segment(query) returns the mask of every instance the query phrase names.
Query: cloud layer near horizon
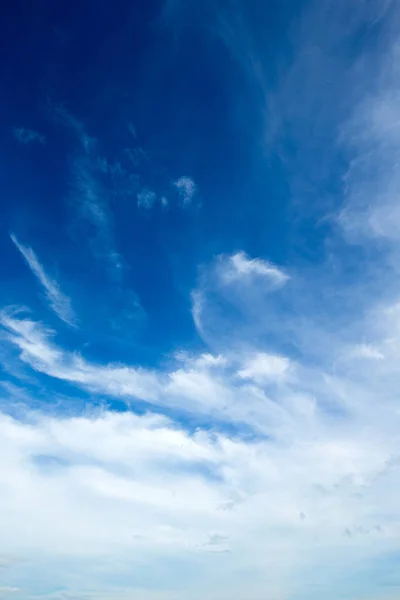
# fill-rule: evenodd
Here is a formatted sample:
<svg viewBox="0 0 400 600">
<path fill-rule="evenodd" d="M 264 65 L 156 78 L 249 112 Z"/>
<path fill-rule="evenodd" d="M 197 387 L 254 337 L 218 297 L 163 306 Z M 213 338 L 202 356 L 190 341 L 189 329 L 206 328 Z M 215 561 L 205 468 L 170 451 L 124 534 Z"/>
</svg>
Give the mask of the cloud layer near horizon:
<svg viewBox="0 0 400 600">
<path fill-rule="evenodd" d="M 396 310 L 388 307 L 383 313 L 389 320 L 370 343 L 375 352 L 362 352 L 356 339 L 353 346 L 336 345 L 334 369 L 275 354 L 254 345 L 226 347 L 224 354 L 177 355 L 170 370 L 150 369 L 128 364 L 95 364 L 56 345 L 56 335 L 20 312 L 6 311 L 1 315 L 6 340 L 18 350 L 20 361 L 34 371 L 102 396 L 144 402 L 147 408 L 142 415 L 99 408 L 78 414 L 64 402 L 62 414 L 29 408 L 29 401 L 22 404 L 23 420 L 3 412 L 0 423 L 3 463 L 0 520 L 5 542 L 2 555 L 14 557 L 17 565 L 4 571 L 10 588 L 27 567 L 41 570 L 48 561 L 79 566 L 79 589 L 87 585 L 84 573 L 99 563 L 99 588 L 107 599 L 115 597 L 111 587 L 107 596 L 108 560 L 125 581 L 131 568 L 149 571 L 160 561 L 173 562 L 159 574 L 162 599 L 190 584 L 177 575 L 185 567 L 203 591 L 222 598 L 226 587 L 233 598 L 232 573 L 242 573 L 239 584 L 248 590 L 248 597 L 257 598 L 264 579 L 279 597 L 287 598 L 315 581 L 314 570 L 323 569 L 324 579 L 317 591 L 326 590 L 350 559 L 361 569 L 396 549 L 400 531 L 400 519 L 396 518 L 396 491 L 400 483 L 398 464 L 398 426 L 397 393 L 393 386 L 393 350 L 397 343 L 392 334 Z M 222 295 L 234 256 L 218 259 L 210 268 L 215 286 L 220 280 Z M 249 262 L 258 268 L 241 269 L 239 277 L 263 291 L 264 281 L 258 282 L 261 262 Z M 55 569 L 57 583 L 66 585 L 66 572 Z M 14 406 L 22 408 L 14 388 Z M 200 584 L 206 568 L 208 584 Z M 261 277 L 271 277 L 270 272 L 262 270 Z M 205 297 L 211 292 L 207 287 L 201 290 Z"/>
</svg>

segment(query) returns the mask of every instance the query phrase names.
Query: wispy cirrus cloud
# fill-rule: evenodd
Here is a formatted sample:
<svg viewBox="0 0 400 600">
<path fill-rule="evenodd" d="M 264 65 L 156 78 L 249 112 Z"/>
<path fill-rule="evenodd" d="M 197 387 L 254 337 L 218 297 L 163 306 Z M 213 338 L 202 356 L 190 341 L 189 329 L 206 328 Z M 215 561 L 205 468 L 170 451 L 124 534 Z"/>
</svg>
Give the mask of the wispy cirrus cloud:
<svg viewBox="0 0 400 600">
<path fill-rule="evenodd" d="M 127 399 L 134 398 L 150 401 L 158 395 L 159 385 L 157 377 L 150 372 L 142 369 L 128 368 L 115 365 L 102 366 L 89 363 L 77 354 L 64 352 L 51 341 L 54 333 L 41 325 L 28 319 L 15 318 L 14 314 L 4 313 L 1 320 L 3 325 L 13 334 L 11 338 L 21 351 L 21 358 L 39 372 L 49 375 L 58 379 L 72 382 L 84 388 L 102 393 L 106 393 Z"/>
<path fill-rule="evenodd" d="M 221 278 L 228 283 L 239 280 L 244 280 L 256 277 L 260 277 L 270 281 L 273 286 L 279 286 L 283 285 L 289 280 L 289 276 L 282 270 L 268 261 L 260 258 L 250 258 L 245 252 L 241 251 L 234 254 L 227 258 L 223 257 L 223 262 L 221 265 Z"/>
<path fill-rule="evenodd" d="M 29 129 L 20 127 L 21 128 L 14 128 L 13 133 L 17 141 L 22 144 L 25 145 L 33 143 L 46 144 L 46 139 L 44 135 L 34 130 Z"/>
<path fill-rule="evenodd" d="M 118 280 L 122 278 L 125 264 L 123 258 L 116 248 L 115 237 L 113 227 L 113 215 L 107 197 L 108 193 L 101 178 L 105 167 L 108 174 L 108 163 L 101 160 L 96 150 L 96 142 L 84 132 L 80 134 L 84 152 L 77 152 L 71 162 L 70 170 L 71 174 L 70 189 L 70 197 L 75 207 L 77 216 L 91 225 L 94 232 L 89 238 L 90 248 L 95 256 L 105 261 L 109 268 L 110 274 Z"/>
<path fill-rule="evenodd" d="M 78 221 L 86 222 L 90 227 L 90 232 L 84 232 L 91 252 L 98 258 L 104 261 L 108 267 L 109 274 L 116 280 L 122 281 L 125 262 L 117 248 L 114 229 L 114 218 L 109 199 L 113 195 L 112 182 L 113 178 L 129 178 L 129 183 L 134 190 L 134 182 L 124 170 L 118 161 L 110 161 L 101 154 L 98 141 L 95 136 L 89 134 L 86 129 L 85 123 L 70 112 L 64 104 L 48 101 L 48 111 L 51 119 L 71 133 L 74 145 L 69 164 L 70 177 L 68 198 L 73 208 Z"/>
<path fill-rule="evenodd" d="M 58 124 L 71 130 L 75 137 L 77 138 L 85 152 L 89 152 L 92 146 L 96 143 L 95 139 L 86 133 L 84 123 L 74 115 L 70 111 L 65 105 L 64 103 L 48 100 L 47 107 L 50 118 Z"/>
<path fill-rule="evenodd" d="M 25 260 L 27 265 L 44 289 L 46 298 L 50 307 L 61 320 L 71 326 L 77 326 L 77 318 L 72 308 L 71 302 L 70 298 L 63 293 L 57 281 L 49 277 L 46 273 L 43 266 L 38 259 L 31 247 L 23 245 L 13 233 L 10 237 L 14 244 Z"/>
<path fill-rule="evenodd" d="M 49 103 L 49 112 L 52 119 L 70 133 L 72 138 L 72 146 L 67 167 L 69 172 L 69 183 L 66 197 L 72 217 L 69 230 L 79 245 L 83 244 L 102 267 L 110 286 L 107 294 L 103 294 L 97 311 L 106 322 L 110 335 L 116 337 L 121 336 L 122 330 L 132 336 L 142 325 L 146 319 L 146 312 L 143 307 L 139 296 L 128 281 L 129 265 L 121 251 L 116 220 L 115 207 L 122 199 L 132 201 L 140 188 L 140 178 L 132 167 L 131 154 L 122 150 L 111 155 L 106 150 L 100 140 L 88 132 L 86 124 L 69 111 L 63 104 Z M 143 153 L 137 153 L 142 157 Z"/>
<path fill-rule="evenodd" d="M 125 264 L 124 259 L 115 247 L 113 228 L 113 217 L 108 203 L 106 199 L 106 193 L 100 180 L 98 170 L 98 165 L 94 156 L 84 156 L 78 155 L 73 161 L 71 168 L 71 198 L 77 208 L 77 216 L 91 225 L 95 232 L 89 240 L 90 248 L 95 256 L 105 261 L 109 268 L 110 274 L 118 280 L 122 278 Z"/>
<path fill-rule="evenodd" d="M 256 327 L 249 315 L 258 315 L 260 310 L 266 310 L 268 303 L 271 314 L 274 310 L 274 306 L 283 291 L 293 283 L 291 278 L 285 270 L 265 259 L 258 257 L 251 257 L 242 250 L 233 254 L 224 254 L 216 256 L 207 269 L 201 271 L 197 287 L 192 293 L 192 316 L 197 330 L 203 339 L 218 353 L 220 343 L 224 344 L 228 338 L 231 345 L 236 335 L 239 344 L 243 337 L 255 335 L 260 336 L 265 332 L 265 328 L 270 326 L 269 320 L 259 320 Z M 231 320 L 235 314 L 238 322 L 233 329 Z M 215 297 L 220 298 L 217 304 Z"/>
<path fill-rule="evenodd" d="M 399 72 L 398 64 L 400 53 L 400 46 L 395 39 L 382 57 L 378 76 L 375 84 L 370 86 L 369 93 L 364 94 L 354 108 L 350 117 L 342 127 L 340 134 L 340 143 L 351 158 L 345 178 L 345 201 L 338 214 L 338 222 L 347 238 L 354 243 L 369 244 L 374 239 L 387 247 L 392 246 L 391 253 L 400 238 L 397 224 L 400 216 L 397 193 L 400 183 L 397 166 L 400 158 L 399 143 L 400 137 L 398 125 L 400 114 L 398 103 L 400 97 Z"/>
</svg>

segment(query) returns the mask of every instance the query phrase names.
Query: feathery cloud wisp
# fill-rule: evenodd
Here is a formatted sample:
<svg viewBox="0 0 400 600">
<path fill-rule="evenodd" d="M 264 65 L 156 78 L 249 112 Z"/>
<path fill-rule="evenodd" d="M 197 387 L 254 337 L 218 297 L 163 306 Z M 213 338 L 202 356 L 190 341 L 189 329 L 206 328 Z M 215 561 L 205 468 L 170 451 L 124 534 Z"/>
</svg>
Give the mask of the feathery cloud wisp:
<svg viewBox="0 0 400 600">
<path fill-rule="evenodd" d="M 22 255 L 31 271 L 35 276 L 43 287 L 50 307 L 61 320 L 71 326 L 76 326 L 77 320 L 71 305 L 71 300 L 61 290 L 59 284 L 48 276 L 31 247 L 21 244 L 13 233 L 10 236 L 16 247 Z"/>
<path fill-rule="evenodd" d="M 231 282 L 238 279 L 249 277 L 263 277 L 269 280 L 277 286 L 281 286 L 289 280 L 289 276 L 280 269 L 271 263 L 263 259 L 258 258 L 252 259 L 245 252 L 241 251 L 229 257 L 229 260 L 222 273 L 223 279 L 227 282 Z"/>
<path fill-rule="evenodd" d="M 46 140 L 45 136 L 36 131 L 30 129 L 24 128 L 14 128 L 13 132 L 15 137 L 19 143 L 24 144 L 37 143 L 41 144 L 45 144 Z"/>
</svg>

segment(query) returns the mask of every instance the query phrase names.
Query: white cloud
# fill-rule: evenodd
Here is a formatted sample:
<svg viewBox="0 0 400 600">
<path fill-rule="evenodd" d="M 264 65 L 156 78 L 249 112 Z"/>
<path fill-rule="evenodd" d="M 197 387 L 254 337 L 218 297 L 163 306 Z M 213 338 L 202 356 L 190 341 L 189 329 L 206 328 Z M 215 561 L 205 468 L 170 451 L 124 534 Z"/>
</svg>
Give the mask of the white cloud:
<svg viewBox="0 0 400 600">
<path fill-rule="evenodd" d="M 214 352 L 223 354 L 228 343 L 233 351 L 236 344 L 242 345 L 243 339 L 250 339 L 254 336 L 259 336 L 269 328 L 279 323 L 274 315 L 282 288 L 289 282 L 295 284 L 297 280 L 291 280 L 288 274 L 277 266 L 261 258 L 250 258 L 245 252 L 241 251 L 231 255 L 227 254 L 218 255 L 207 267 L 203 266 L 200 270 L 196 289 L 192 293 L 192 317 L 198 333 Z M 292 294 L 295 286 L 291 285 Z"/>
<path fill-rule="evenodd" d="M 45 144 L 46 140 L 45 136 L 33 130 L 25 128 L 15 128 L 13 131 L 14 135 L 18 142 L 25 145 L 27 144 L 34 143 Z"/>
<path fill-rule="evenodd" d="M 241 251 L 228 257 L 227 261 L 224 261 L 224 267 L 221 272 L 224 280 L 228 283 L 241 279 L 253 277 L 261 277 L 267 279 L 276 286 L 280 286 L 288 282 L 289 276 L 280 269 L 268 261 L 258 258 L 250 258 L 245 252 Z"/>
<path fill-rule="evenodd" d="M 200 369 L 202 368 L 206 369 L 216 367 L 221 367 L 226 366 L 228 362 L 227 358 L 221 355 L 217 355 L 215 356 L 209 353 L 204 353 L 198 356 L 193 356 L 185 352 L 178 352 L 175 356 L 176 359 L 184 363 L 185 365 L 195 367 Z"/>
<path fill-rule="evenodd" d="M 194 323 L 196 327 L 197 332 L 203 337 L 202 324 L 202 314 L 204 306 L 204 300 L 202 292 L 199 290 L 194 290 L 191 295 L 192 305 L 191 312 Z"/>
<path fill-rule="evenodd" d="M 262 384 L 266 382 L 279 381 L 287 375 L 290 365 L 290 361 L 285 357 L 264 353 L 257 353 L 246 361 L 238 372 L 238 377 L 245 379 L 251 379 L 258 383 Z"/>
<path fill-rule="evenodd" d="M 372 23 L 380 21 L 382 46 L 378 53 L 374 47 L 367 44 L 355 63 L 343 65 L 338 58 L 330 89 L 346 89 L 345 102 L 339 116 L 347 115 L 345 119 L 337 120 L 337 112 L 331 107 L 332 114 L 321 121 L 321 126 L 330 127 L 337 142 L 333 147 L 332 162 L 339 157 L 344 158 L 347 168 L 343 178 L 343 203 L 335 209 L 337 220 L 347 240 L 357 244 L 368 245 L 373 240 L 383 246 L 398 242 L 400 213 L 397 199 L 400 180 L 398 175 L 399 149 L 400 89 L 399 80 L 400 70 L 399 66 L 400 48 L 398 41 L 399 13 L 394 3 L 390 0 L 384 3 L 376 2 L 361 2 L 359 19 L 350 19 L 347 29 L 347 36 L 354 34 L 355 29 L 362 21 L 367 29 Z M 317 97 L 316 89 L 326 93 L 326 86 L 318 86 L 313 81 L 308 93 Z M 326 69 L 329 65 L 323 62 L 332 50 L 328 47 L 321 55 L 321 68 Z M 338 17 L 347 16 L 348 5 L 339 3 Z M 336 43 L 336 33 L 329 38 L 329 44 Z M 309 104 L 302 102 L 308 109 Z M 333 32 L 337 30 L 338 22 Z"/>
<path fill-rule="evenodd" d="M 342 130 L 341 142 L 354 158 L 351 160 L 345 181 L 345 203 L 339 214 L 338 220 L 348 238 L 354 242 L 369 243 L 368 238 L 378 238 L 396 243 L 399 238 L 399 224 L 400 214 L 398 209 L 397 194 L 399 183 L 397 168 L 399 157 L 398 145 L 399 137 L 398 131 L 400 87 L 398 83 L 397 63 L 400 52 L 396 44 L 385 56 L 385 63 L 378 79 L 378 89 L 365 98 L 355 107 L 353 116 Z"/>
<path fill-rule="evenodd" d="M 353 355 L 357 357 L 370 359 L 377 360 L 384 360 L 385 357 L 379 349 L 369 344 L 359 344 L 354 348 Z"/>
<path fill-rule="evenodd" d="M 129 413 L 106 413 L 96 418 L 85 417 L 60 419 L 34 415 L 24 424 L 4 415 L 0 416 L 2 462 L 1 477 L 2 485 L 0 527 L 3 543 L 2 550 L 28 555 L 30 566 L 35 563 L 45 569 L 43 561 L 57 559 L 68 561 L 77 559 L 91 569 L 96 561 L 106 557 L 113 562 L 120 557 L 124 571 L 141 554 L 143 563 L 155 551 L 165 556 L 189 552 L 194 554 L 204 538 L 201 521 L 210 521 L 215 524 L 219 504 L 223 499 L 222 485 L 209 485 L 206 477 L 197 467 L 213 468 L 220 451 L 214 442 L 201 433 L 190 436 L 167 419 L 152 415 L 137 417 Z M 21 494 L 21 484 L 29 496 L 29 502 L 25 501 L 26 496 Z M 7 449 L 7 458 L 2 454 Z"/>
<path fill-rule="evenodd" d="M 192 201 L 197 191 L 197 188 L 196 184 L 192 178 L 187 176 L 182 176 L 175 180 L 173 184 L 177 189 L 178 191 L 184 206 L 191 204 Z"/>
<path fill-rule="evenodd" d="M 178 598 L 177 580 L 190 573 L 185 595 L 196 599 L 195 588 L 202 582 L 202 592 L 219 599 L 246 597 L 259 600 L 266 584 L 285 600 L 294 591 L 315 582 L 315 572 L 320 573 L 328 589 L 332 584 L 346 586 L 345 577 L 359 562 L 365 568 L 397 550 L 400 527 L 395 490 L 400 486 L 400 472 L 397 465 L 399 416 L 397 404 L 397 382 L 382 370 L 388 359 L 373 360 L 367 371 L 355 357 L 352 367 L 326 364 L 310 367 L 298 360 L 294 370 L 288 357 L 269 353 L 255 345 L 222 354 L 182 352 L 169 372 L 122 365 L 96 365 L 55 345 L 51 332 L 19 315 L 3 313 L 2 320 L 10 342 L 20 350 L 20 358 L 35 370 L 103 395 L 146 400 L 154 412 L 166 406 L 176 415 L 170 419 L 158 414 L 138 415 L 105 411 L 77 416 L 27 413 L 21 421 L 2 414 L 0 418 L 0 446 L 1 466 L 0 525 L 5 555 L 28 557 L 29 562 L 8 566 L 6 586 L 21 587 L 21 575 L 28 565 L 39 573 L 52 572 L 48 585 L 63 586 L 71 595 L 93 587 L 92 573 L 96 564 L 96 584 L 107 599 L 142 593 L 136 586 L 139 569 L 147 596 L 151 578 L 157 577 L 160 587 L 159 600 Z M 398 310 L 381 309 L 381 336 L 369 336 L 371 348 L 382 348 L 388 335 L 397 335 Z M 109 572 L 125 584 L 117 589 Z M 201 425 L 205 418 L 211 419 L 212 431 Z M 68 578 L 69 567 L 75 573 L 73 584 Z M 158 570 L 158 565 L 169 563 L 171 568 Z M 242 435 L 243 424 L 252 435 Z M 230 434 L 232 422 L 239 428 Z M 185 428 L 190 421 L 194 434 Z M 177 415 L 187 414 L 181 423 Z"/>
<path fill-rule="evenodd" d="M 152 208 L 156 200 L 156 193 L 148 188 L 144 188 L 137 194 L 138 206 L 143 208 L 148 209 Z"/>
<path fill-rule="evenodd" d="M 0 413 L 0 447 L 1 465 L 0 526 L 4 554 L 25 557 L 27 561 L 8 567 L 6 586 L 19 587 L 13 579 L 34 568 L 42 585 L 44 572 L 46 594 L 54 587 L 64 587 L 70 594 L 93 587 L 93 569 L 96 573 L 96 583 L 106 598 L 118 597 L 115 576 L 126 586 L 122 593 L 138 594 L 138 572 L 146 589 L 155 575 L 161 590 L 159 600 L 171 599 L 186 570 L 190 573 L 186 595 L 197 599 L 194 589 L 202 582 L 202 592 L 217 598 L 242 598 L 245 587 L 249 598 L 258 598 L 266 583 L 285 597 L 316 580 L 313 571 L 322 572 L 327 587 L 339 582 L 337 568 L 345 574 L 354 561 L 376 561 L 380 555 L 396 548 L 400 529 L 400 520 L 396 518 L 396 495 L 389 492 L 400 485 L 400 474 L 396 467 L 397 437 L 390 434 L 399 426 L 399 416 L 377 401 L 372 414 L 358 414 L 344 424 L 318 408 L 316 414 L 307 416 L 295 410 L 297 396 L 293 393 L 290 411 L 284 392 L 274 403 L 258 391 L 258 400 L 267 411 L 257 416 L 273 435 L 253 441 L 199 428 L 192 435 L 181 425 L 161 415 L 103 412 L 78 416 L 50 416 L 38 413 L 26 414 L 23 422 Z M 193 397 L 210 405 L 222 392 L 220 373 L 213 376 L 197 370 L 175 372 L 171 380 L 187 402 Z M 251 388 L 236 389 L 235 373 L 223 384 L 229 391 L 229 410 L 234 412 L 236 403 L 255 405 Z M 36 585 L 31 583 L 31 592 L 24 591 L 24 598 L 34 597 Z M 168 569 L 159 569 L 159 562 L 171 564 Z M 358 394 L 365 404 L 363 389 L 359 387 Z M 72 582 L 68 576 L 71 569 L 75 574 Z M 213 573 L 219 573 L 216 588 Z"/>
<path fill-rule="evenodd" d="M 45 290 L 45 294 L 51 309 L 55 312 L 58 317 L 70 326 L 75 326 L 77 322 L 76 317 L 72 308 L 70 299 L 62 292 L 59 285 L 56 280 L 50 278 L 45 271 L 31 247 L 25 246 L 19 242 L 15 235 L 11 234 L 11 239 L 24 258 L 28 266 Z"/>
<path fill-rule="evenodd" d="M 89 363 L 75 353 L 64 352 L 51 343 L 49 338 L 54 334 L 40 325 L 28 319 L 18 319 L 4 312 L 1 317 L 1 323 L 11 332 L 10 341 L 21 349 L 21 359 L 29 364 L 36 370 L 56 378 L 71 382 L 91 390 L 119 397 L 131 398 L 136 397 L 140 399 L 150 401 L 156 398 L 159 392 L 159 385 L 157 377 L 150 372 L 143 369 L 116 365 L 97 365 Z"/>
<path fill-rule="evenodd" d="M 238 400 L 242 389 L 232 390 L 229 381 L 229 372 L 225 373 L 227 359 L 206 354 L 186 360 L 184 366 L 173 367 L 168 371 L 156 371 L 143 368 L 116 364 L 92 364 L 78 354 L 62 350 L 52 342 L 53 332 L 39 324 L 15 314 L 4 312 L 1 315 L 1 324 L 8 332 L 8 340 L 20 350 L 20 358 L 34 370 L 52 377 L 72 383 L 81 388 L 97 393 L 123 399 L 129 404 L 132 400 L 137 399 L 162 408 L 175 408 L 193 416 L 208 414 L 236 423 L 249 423 L 257 429 L 262 427 L 262 420 L 257 418 L 271 408 L 259 401 L 262 396 L 255 390 L 246 388 L 247 403 L 243 405 Z M 180 355 L 177 360 L 183 361 Z"/>
</svg>

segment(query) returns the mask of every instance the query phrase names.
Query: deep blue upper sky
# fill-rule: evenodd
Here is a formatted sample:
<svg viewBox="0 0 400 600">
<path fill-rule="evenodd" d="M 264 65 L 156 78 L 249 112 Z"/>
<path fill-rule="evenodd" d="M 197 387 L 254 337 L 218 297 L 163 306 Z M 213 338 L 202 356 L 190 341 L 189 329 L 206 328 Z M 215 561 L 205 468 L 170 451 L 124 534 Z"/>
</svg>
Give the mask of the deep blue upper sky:
<svg viewBox="0 0 400 600">
<path fill-rule="evenodd" d="M 158 3 L 90 3 L 71 4 L 37 3 L 30 9 L 18 2 L 12 5 L 7 21 L 2 22 L 2 43 L 9 59 L 4 68 L 2 90 L 2 174 L 4 194 L 13 201 L 5 202 L 2 223 L 2 251 L 9 255 L 4 276 L 15 276 L 15 264 L 20 262 L 8 242 L 8 231 L 15 231 L 22 240 L 36 238 L 40 255 L 50 247 L 63 274 L 71 279 L 79 278 L 80 294 L 93 294 L 104 285 L 104 265 L 94 265 L 81 242 L 92 234 L 89 224 L 77 224 L 76 210 L 70 201 L 70 165 L 77 143 L 73 132 L 54 117 L 55 107 L 61 105 L 97 140 L 98 153 L 110 162 L 121 161 L 138 179 L 115 195 L 119 182 L 103 182 L 119 250 L 128 266 L 122 285 L 133 288 L 152 317 L 147 326 L 162 333 L 150 332 L 152 342 L 167 351 L 168 345 L 187 341 L 192 334 L 186 295 L 195 283 L 198 265 L 209 260 L 215 254 L 243 249 L 253 255 L 268 255 L 273 261 L 284 262 L 287 258 L 286 239 L 294 230 L 287 217 L 291 194 L 284 170 L 274 149 L 263 148 L 262 132 L 265 117 L 259 112 L 259 90 L 255 90 L 218 36 L 209 29 L 207 3 L 192 14 L 186 10 L 176 26 L 168 26 Z M 144 185 L 165 196 L 171 181 L 187 173 L 198 185 L 197 205 L 185 211 L 177 209 L 144 211 L 137 208 L 136 192 Z M 293 15 L 291 7 L 272 2 L 262 24 L 257 22 L 256 6 L 248 12 L 267 53 L 275 52 Z M 14 126 L 40 131 L 48 143 L 20 148 L 13 135 Z M 141 148 L 145 154 L 136 167 L 123 152 L 128 147 Z M 276 82 L 277 66 L 272 59 L 266 80 Z M 137 137 L 130 135 L 129 124 L 133 126 Z M 83 290 L 82 282 L 91 285 Z"/>
<path fill-rule="evenodd" d="M 34 239 L 40 257 L 51 249 L 50 260 L 76 290 L 81 309 L 91 306 L 86 322 L 98 331 L 102 321 L 98 350 L 100 357 L 110 331 L 104 321 L 104 311 L 120 309 L 117 291 L 104 299 L 104 286 L 110 277 L 105 264 L 94 263 L 87 242 L 93 235 L 93 224 L 79 221 L 79 209 L 71 199 L 71 167 L 78 142 L 77 133 L 55 114 L 61 106 L 96 142 L 96 152 L 111 164 L 119 164 L 129 171 L 130 179 L 96 175 L 104 189 L 116 249 L 127 264 L 123 278 L 108 285 L 134 291 L 149 318 L 138 333 L 136 319 L 133 336 L 140 345 L 141 356 L 153 362 L 158 354 L 191 341 L 194 335 L 187 298 L 197 279 L 198 266 L 220 253 L 240 250 L 284 264 L 295 255 L 320 260 L 321 231 L 315 231 L 315 221 L 321 216 L 315 206 L 318 186 L 303 205 L 294 195 L 290 179 L 296 157 L 298 140 L 268 139 L 266 129 L 276 116 L 265 114 L 265 86 L 275 89 L 279 84 L 279 73 L 294 51 L 287 30 L 302 8 L 298 2 L 271 2 L 263 8 L 256 2 L 242 8 L 232 23 L 220 24 L 219 20 L 228 19 L 235 3 L 221 3 L 221 16 L 213 15 L 213 3 L 182 7 L 177 17 L 158 3 L 121 1 L 111 5 L 107 2 L 71 4 L 40 2 L 29 8 L 22 2 L 14 3 L 2 25 L 1 42 L 7 55 L 2 87 L 2 167 L 3 193 L 10 201 L 5 202 L 2 223 L 1 250 L 8 256 L 3 277 L 15 279 L 22 265 L 11 249 L 7 234 L 13 230 L 22 241 Z M 160 196 L 168 195 L 170 184 L 183 174 L 193 178 L 198 190 L 196 201 L 188 210 L 181 210 L 172 202 L 168 210 L 143 211 L 137 205 L 137 194 L 141 187 L 151 188 Z M 245 19 L 251 32 L 253 52 L 263 52 L 263 83 L 253 81 L 244 57 L 234 55 L 248 50 L 231 48 Z M 19 147 L 12 132 L 16 126 L 37 131 L 46 138 L 46 143 Z M 135 151 L 134 162 L 128 157 L 127 147 Z M 228 42 L 221 35 L 219 28 L 227 29 Z M 6 288 L 4 303 L 12 301 Z M 290 165 L 280 154 L 287 151 Z"/>
<path fill-rule="evenodd" d="M 0 596 L 24 599 L 184 600 L 315 600 L 321 597 L 351 600 L 394 600 L 391 590 L 400 585 L 396 569 L 400 536 L 398 451 L 399 255 L 399 11 L 395 0 L 201 0 L 89 0 L 66 2 L 13 0 L 0 9 L 0 139 L 0 541 Z"/>
</svg>

